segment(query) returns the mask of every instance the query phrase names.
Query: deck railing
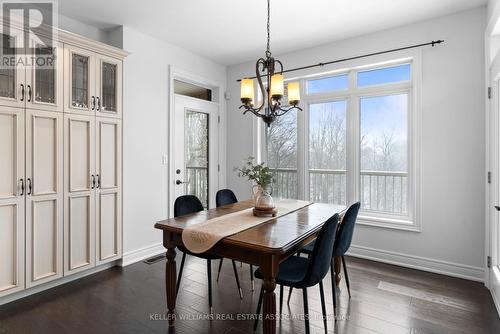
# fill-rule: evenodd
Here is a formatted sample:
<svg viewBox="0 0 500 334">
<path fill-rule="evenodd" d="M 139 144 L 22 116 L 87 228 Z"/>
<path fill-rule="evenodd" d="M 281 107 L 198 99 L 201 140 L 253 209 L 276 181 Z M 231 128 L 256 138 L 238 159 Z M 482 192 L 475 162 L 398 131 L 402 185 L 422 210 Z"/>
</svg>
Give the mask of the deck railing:
<svg viewBox="0 0 500 334">
<path fill-rule="evenodd" d="M 408 172 L 378 171 L 361 171 L 360 180 L 360 197 L 363 209 L 367 210 L 401 214 L 407 213 L 408 176 Z M 341 204 L 346 202 L 346 178 L 347 174 L 346 170 L 318 169 L 309 169 L 310 201 L 337 204 Z M 292 168 L 276 168 L 272 170 L 274 177 L 273 195 L 276 197 L 291 198 L 298 198 L 298 193 L 297 170 Z"/>
</svg>

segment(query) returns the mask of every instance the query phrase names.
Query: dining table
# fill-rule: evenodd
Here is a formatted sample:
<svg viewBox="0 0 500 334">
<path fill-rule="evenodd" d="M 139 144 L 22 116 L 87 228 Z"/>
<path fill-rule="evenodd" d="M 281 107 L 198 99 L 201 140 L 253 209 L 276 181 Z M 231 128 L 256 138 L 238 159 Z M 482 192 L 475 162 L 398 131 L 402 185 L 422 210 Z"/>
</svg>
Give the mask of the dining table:
<svg viewBox="0 0 500 334">
<path fill-rule="evenodd" d="M 346 211 L 346 206 L 342 205 L 315 203 L 311 203 L 296 210 L 275 218 L 271 217 L 265 222 L 224 238 L 216 243 L 208 252 L 218 256 L 258 266 L 264 278 L 262 284 L 264 292 L 263 297 L 263 334 L 276 334 L 276 323 L 278 318 L 276 314 L 276 300 L 275 287 L 280 263 L 296 253 L 316 238 L 325 221 L 336 213 L 342 215 Z M 232 204 L 160 221 L 155 224 L 155 228 L 163 231 L 163 246 L 167 249 L 166 254 L 167 261 L 165 278 L 167 315 L 169 326 L 175 326 L 176 316 L 176 247 L 183 245 L 182 234 L 185 228 L 226 215 L 254 207 L 254 200 L 246 200 Z M 338 266 L 341 261 L 336 261 Z"/>
</svg>

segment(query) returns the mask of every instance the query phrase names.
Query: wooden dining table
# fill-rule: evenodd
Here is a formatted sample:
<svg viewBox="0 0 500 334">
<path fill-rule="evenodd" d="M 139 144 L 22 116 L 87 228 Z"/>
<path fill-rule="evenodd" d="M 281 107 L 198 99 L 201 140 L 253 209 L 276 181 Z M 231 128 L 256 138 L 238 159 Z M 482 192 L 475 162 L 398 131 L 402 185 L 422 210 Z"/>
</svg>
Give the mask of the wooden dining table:
<svg viewBox="0 0 500 334">
<path fill-rule="evenodd" d="M 342 214 L 346 210 L 346 206 L 326 204 L 313 203 L 305 207 L 276 218 L 272 218 L 264 223 L 227 237 L 221 240 L 212 248 L 208 252 L 215 255 L 258 266 L 264 276 L 263 285 L 264 292 L 263 301 L 263 333 L 267 334 L 276 333 L 276 302 L 275 287 L 280 263 L 296 253 L 306 245 L 315 239 L 325 221 L 336 213 Z M 176 246 L 183 245 L 182 238 L 182 233 L 185 228 L 218 217 L 253 207 L 254 201 L 249 200 L 161 221 L 155 224 L 155 228 L 163 230 L 163 245 L 167 249 L 166 276 L 167 317 L 170 326 L 175 326 L 176 290 Z"/>
</svg>

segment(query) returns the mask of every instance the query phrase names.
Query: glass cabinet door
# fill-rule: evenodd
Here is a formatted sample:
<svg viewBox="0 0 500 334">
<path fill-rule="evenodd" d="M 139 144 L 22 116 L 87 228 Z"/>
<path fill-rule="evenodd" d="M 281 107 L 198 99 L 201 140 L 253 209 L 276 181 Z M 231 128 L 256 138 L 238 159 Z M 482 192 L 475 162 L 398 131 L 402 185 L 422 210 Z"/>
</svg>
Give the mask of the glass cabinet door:
<svg viewBox="0 0 500 334">
<path fill-rule="evenodd" d="M 89 66 L 90 58 L 87 56 L 76 54 L 72 54 L 71 65 L 72 78 L 71 87 L 72 93 L 71 106 L 76 108 L 80 108 L 87 109 L 89 106 Z"/>
<path fill-rule="evenodd" d="M 121 114 L 120 110 L 121 96 L 121 61 L 106 57 L 100 55 L 99 65 L 98 82 L 97 84 L 99 93 L 97 97 L 97 102 L 96 111 L 104 116 L 112 116 L 119 117 Z"/>
<path fill-rule="evenodd" d="M 93 53 L 85 50 L 70 46 L 66 46 L 66 55 L 65 64 L 66 69 L 65 73 L 67 85 L 65 83 L 66 95 L 68 98 L 65 104 L 65 111 L 70 112 L 84 114 L 94 114 L 97 107 L 96 98 L 94 92 L 94 61 L 95 61 Z"/>
<path fill-rule="evenodd" d="M 54 47 L 48 47 L 41 45 L 35 45 L 33 56 L 35 60 L 29 70 L 31 74 L 27 78 L 27 88 L 28 92 L 27 101 L 27 108 L 33 108 L 41 110 L 45 110 L 62 111 L 62 101 L 63 93 L 62 91 L 63 75 L 62 43 Z"/>
<path fill-rule="evenodd" d="M 26 92 L 24 69 L 23 65 L 18 65 L 18 57 L 25 57 L 16 49 L 18 38 L 13 35 L 0 34 L 0 55 L 1 59 L 0 66 L 0 105 L 19 107 L 24 107 L 26 99 Z"/>
</svg>

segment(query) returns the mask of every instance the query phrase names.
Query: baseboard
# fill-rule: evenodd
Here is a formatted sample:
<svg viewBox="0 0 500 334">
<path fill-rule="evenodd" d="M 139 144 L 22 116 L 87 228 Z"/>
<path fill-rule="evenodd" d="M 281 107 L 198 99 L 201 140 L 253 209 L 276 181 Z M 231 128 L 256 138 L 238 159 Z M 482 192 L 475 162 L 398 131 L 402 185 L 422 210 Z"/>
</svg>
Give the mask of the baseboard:
<svg viewBox="0 0 500 334">
<path fill-rule="evenodd" d="M 161 242 L 156 244 L 150 245 L 139 249 L 127 252 L 123 254 L 121 266 L 124 267 L 132 264 L 146 259 L 153 256 L 166 252 L 166 250 Z"/>
<path fill-rule="evenodd" d="M 108 263 L 72 275 L 63 277 L 47 283 L 40 285 L 8 295 L 4 297 L 0 298 L 0 306 L 26 297 L 55 287 L 96 273 L 110 268 L 116 266 L 118 263 L 118 261 L 114 261 L 109 263 Z"/>
<path fill-rule="evenodd" d="M 484 282 L 484 268 L 471 266 L 450 262 L 421 257 L 407 254 L 382 250 L 361 246 L 351 245 L 350 250 L 347 254 L 351 256 L 375 261 L 426 271 L 480 282 Z"/>
</svg>

